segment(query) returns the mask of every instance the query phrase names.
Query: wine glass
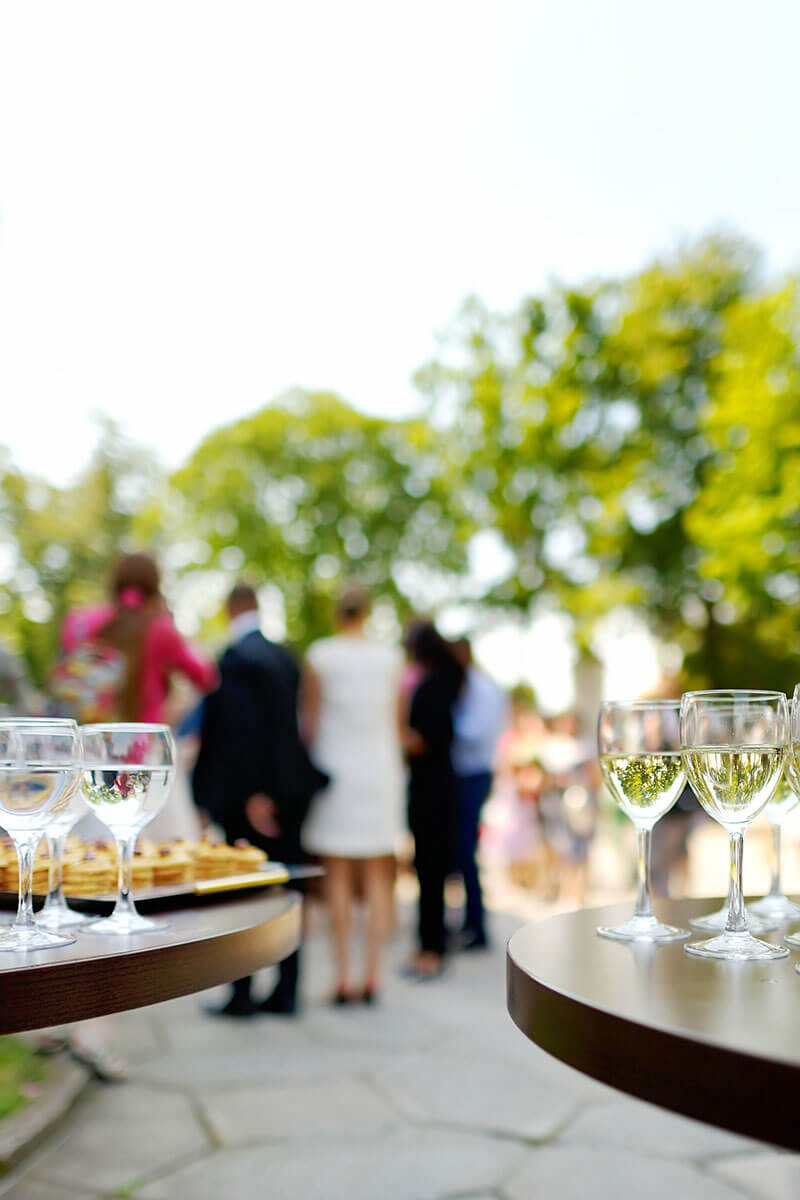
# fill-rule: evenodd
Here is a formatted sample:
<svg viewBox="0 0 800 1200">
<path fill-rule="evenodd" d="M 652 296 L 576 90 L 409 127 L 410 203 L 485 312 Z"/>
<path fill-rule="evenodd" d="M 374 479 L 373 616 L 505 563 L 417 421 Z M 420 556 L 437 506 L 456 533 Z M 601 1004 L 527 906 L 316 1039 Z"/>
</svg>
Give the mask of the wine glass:
<svg viewBox="0 0 800 1200">
<path fill-rule="evenodd" d="M 45 831 L 49 855 L 49 875 L 48 894 L 44 906 L 37 916 L 38 924 L 50 929 L 65 929 L 86 923 L 86 915 L 68 907 L 63 889 L 63 861 L 67 837 L 77 823 L 88 811 L 88 806 L 79 785 L 71 793 L 66 803 L 53 812 Z"/>
<path fill-rule="evenodd" d="M 175 746 L 171 731 L 167 725 L 130 723 L 85 725 L 82 729 L 85 771 L 82 787 L 83 794 L 90 807 L 115 837 L 119 858 L 119 890 L 116 905 L 110 916 L 84 926 L 87 931 L 105 934 L 126 934 L 159 931 L 169 926 L 167 922 L 144 917 L 136 911 L 132 896 L 132 867 L 135 842 L 142 829 L 163 807 L 171 787 L 176 759 Z"/>
<path fill-rule="evenodd" d="M 788 714 L 786 698 L 781 692 L 720 690 L 685 693 L 681 701 L 681 746 L 685 771 L 700 804 L 729 834 L 733 886 L 725 929 L 716 937 L 683 947 L 688 954 L 718 959 L 759 960 L 785 957 L 787 949 L 755 939 L 748 927 L 742 890 L 743 835 L 748 825 L 774 796 L 781 778 L 788 745 Z"/>
<path fill-rule="evenodd" d="M 774 796 L 764 808 L 771 829 L 773 854 L 771 886 L 769 892 L 762 898 L 749 906 L 748 912 L 782 923 L 800 920 L 800 906 L 789 899 L 783 892 L 781 881 L 781 831 L 785 818 L 796 806 L 800 800 L 800 782 L 793 759 L 793 754 L 789 753 L 786 758 L 782 777 Z M 800 689 L 796 688 L 792 706 L 792 712 L 800 694 Z"/>
<path fill-rule="evenodd" d="M 654 825 L 676 802 L 686 783 L 680 752 L 679 701 L 655 699 L 604 703 L 601 707 L 598 729 L 598 742 L 601 769 L 607 786 L 619 805 L 636 827 L 638 847 L 637 867 L 638 877 L 637 899 L 633 916 L 621 926 L 597 928 L 601 936 L 625 941 L 670 942 L 690 937 L 688 930 L 661 923 L 653 913 L 650 886 L 651 833 Z"/>
<path fill-rule="evenodd" d="M 795 797 L 800 798 L 800 683 L 795 687 L 790 709 L 790 748 L 784 772 Z M 786 936 L 784 940 L 789 945 L 796 948 L 800 948 L 800 933 L 795 933 Z"/>
<path fill-rule="evenodd" d="M 36 849 L 48 825 L 56 814 L 69 807 L 72 796 L 80 786 L 82 769 L 80 736 L 76 722 L 69 720 L 25 719 L 0 721 L 0 822 L 15 843 L 19 865 L 19 894 L 17 915 L 13 924 L 0 934 L 0 951 L 25 951 L 61 947 L 74 943 L 75 938 L 41 928 L 32 911 L 33 861 Z"/>
</svg>

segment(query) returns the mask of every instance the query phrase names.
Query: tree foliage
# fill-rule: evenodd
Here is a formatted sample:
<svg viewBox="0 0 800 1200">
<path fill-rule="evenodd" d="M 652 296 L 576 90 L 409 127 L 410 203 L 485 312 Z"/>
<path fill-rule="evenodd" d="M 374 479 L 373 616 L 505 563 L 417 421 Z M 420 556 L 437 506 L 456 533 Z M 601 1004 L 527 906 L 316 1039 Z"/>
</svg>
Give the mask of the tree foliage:
<svg viewBox="0 0 800 1200">
<path fill-rule="evenodd" d="M 716 685 L 791 684 L 797 671 L 798 517 L 800 510 L 797 292 L 794 283 L 772 291 L 758 285 L 756 255 L 746 242 L 712 237 L 630 278 L 570 288 L 555 285 L 544 295 L 530 298 L 511 316 L 497 319 L 473 301 L 463 313 L 447 355 L 420 372 L 420 384 L 460 438 L 465 487 L 484 495 L 489 508 L 485 518 L 513 554 L 514 568 L 493 599 L 527 609 L 533 603 L 556 605 L 571 612 L 587 646 L 597 621 L 616 605 L 630 605 L 644 614 L 656 632 L 683 645 L 692 678 Z"/>
<path fill-rule="evenodd" d="M 223 428 L 207 437 L 184 468 L 174 475 L 165 503 L 169 536 L 192 540 L 196 561 L 231 574 L 242 573 L 258 581 L 276 584 L 283 596 L 288 635 L 300 645 L 329 630 L 332 595 L 344 579 L 355 576 L 401 611 L 411 593 L 421 600 L 430 571 L 441 579 L 464 569 L 466 542 L 472 527 L 460 508 L 442 439 L 424 420 L 390 421 L 362 415 L 332 394 L 295 392 L 283 402 Z"/>
</svg>

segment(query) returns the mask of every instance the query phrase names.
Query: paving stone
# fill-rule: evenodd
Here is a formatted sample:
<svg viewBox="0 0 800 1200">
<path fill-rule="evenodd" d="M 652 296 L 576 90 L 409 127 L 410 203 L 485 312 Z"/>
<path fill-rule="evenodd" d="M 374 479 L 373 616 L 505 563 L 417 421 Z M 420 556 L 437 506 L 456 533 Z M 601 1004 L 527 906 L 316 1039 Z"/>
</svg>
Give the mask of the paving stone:
<svg viewBox="0 0 800 1200">
<path fill-rule="evenodd" d="M 64 1136 L 59 1136 L 36 1163 L 36 1176 L 74 1188 L 116 1190 L 142 1177 L 208 1149 L 208 1142 L 188 1100 L 177 1094 L 145 1088 L 137 1084 L 97 1090 L 71 1117 Z"/>
<path fill-rule="evenodd" d="M 551 1079 L 543 1080 L 529 1070 L 526 1063 L 493 1051 L 489 1044 L 479 1042 L 467 1050 L 446 1046 L 436 1053 L 406 1055 L 402 1060 L 392 1060 L 372 1074 L 377 1086 L 410 1118 L 523 1137 L 544 1138 L 552 1136 L 576 1112 L 580 1102 L 571 1087 L 561 1087 Z"/>
<path fill-rule="evenodd" d="M 560 1144 L 578 1143 L 611 1147 L 630 1147 L 633 1141 L 637 1150 L 673 1159 L 698 1159 L 757 1151 L 763 1144 L 701 1122 L 682 1117 L 644 1102 L 619 1098 L 609 1103 L 593 1105 L 581 1113 L 561 1136 Z"/>
<path fill-rule="evenodd" d="M 86 1200 L 100 1193 L 87 1193 L 84 1189 L 80 1193 L 72 1190 L 66 1191 L 61 1184 L 56 1185 L 49 1183 L 45 1180 L 27 1179 L 19 1183 L 13 1184 L 9 1190 L 3 1190 L 0 1186 L 0 1195 L 5 1200 L 80 1200 Z"/>
<path fill-rule="evenodd" d="M 712 1164 L 710 1168 L 714 1174 L 738 1187 L 747 1194 L 759 1200 L 796 1200 L 800 1193 L 800 1155 L 772 1151 L 738 1157 Z"/>
<path fill-rule="evenodd" d="M 374 1067 L 376 1055 L 354 1048 L 308 1044 L 304 1049 L 281 1046 L 279 1042 L 266 1048 L 248 1047 L 246 1041 L 237 1049 L 219 1049 L 211 1041 L 206 1048 L 191 1052 L 169 1054 L 143 1065 L 138 1076 L 140 1081 L 154 1086 L 177 1087 L 199 1090 L 255 1083 L 305 1081 L 314 1082 L 326 1079 L 340 1079 Z"/>
<path fill-rule="evenodd" d="M 468 1195 L 492 1190 L 519 1160 L 521 1150 L 514 1144 L 480 1136 L 417 1131 L 406 1131 L 377 1143 L 341 1145 L 288 1152 L 283 1148 L 263 1148 L 241 1151 L 220 1151 L 203 1162 L 185 1167 L 136 1192 L 137 1200 L 199 1200 L 206 1197 L 234 1197 L 238 1200 L 263 1200 L 263 1196 L 302 1196 L 304 1200 L 329 1200 L 341 1198 L 359 1200 L 440 1200 L 444 1196 Z"/>
<path fill-rule="evenodd" d="M 443 1025 L 425 1015 L 408 1010 L 395 995 L 374 1007 L 354 1006 L 343 1008 L 334 1008 L 328 1005 L 308 1009 L 304 1025 L 315 1040 L 331 1045 L 356 1045 L 362 1048 L 399 1054 L 412 1050 L 431 1047 L 443 1038 Z"/>
<path fill-rule="evenodd" d="M 399 1123 L 397 1117 L 385 1102 L 366 1084 L 357 1080 L 340 1079 L 325 1083 L 241 1088 L 211 1094 L 204 1099 L 203 1108 L 210 1126 L 221 1143 L 230 1146 L 278 1140 L 308 1139 L 311 1130 L 315 1141 L 337 1138 L 372 1138 L 382 1136 Z"/>
<path fill-rule="evenodd" d="M 623 1198 L 643 1196 L 650 1200 L 736 1200 L 742 1200 L 742 1192 L 692 1166 L 646 1157 L 638 1153 L 571 1146 L 562 1148 L 546 1147 L 529 1151 L 524 1165 L 503 1183 L 503 1193 L 510 1200 L 532 1200 L 539 1197 L 553 1197 L 562 1200 L 619 1200 Z"/>
</svg>

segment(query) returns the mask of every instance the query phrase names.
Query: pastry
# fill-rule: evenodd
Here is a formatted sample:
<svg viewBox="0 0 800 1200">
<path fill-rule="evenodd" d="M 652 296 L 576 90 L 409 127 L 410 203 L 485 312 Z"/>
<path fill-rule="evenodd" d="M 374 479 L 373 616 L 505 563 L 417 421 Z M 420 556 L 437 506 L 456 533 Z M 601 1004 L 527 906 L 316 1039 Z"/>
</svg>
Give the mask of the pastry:
<svg viewBox="0 0 800 1200">
<path fill-rule="evenodd" d="M 161 886 L 181 884 L 190 880 L 193 875 L 193 863 L 182 843 L 164 842 L 159 845 L 155 858 L 153 872 L 155 886 Z"/>
<path fill-rule="evenodd" d="M 267 859 L 267 854 L 262 850 L 254 846 L 245 839 L 237 839 L 232 847 L 234 858 L 234 871 L 241 872 L 257 871 Z"/>
</svg>

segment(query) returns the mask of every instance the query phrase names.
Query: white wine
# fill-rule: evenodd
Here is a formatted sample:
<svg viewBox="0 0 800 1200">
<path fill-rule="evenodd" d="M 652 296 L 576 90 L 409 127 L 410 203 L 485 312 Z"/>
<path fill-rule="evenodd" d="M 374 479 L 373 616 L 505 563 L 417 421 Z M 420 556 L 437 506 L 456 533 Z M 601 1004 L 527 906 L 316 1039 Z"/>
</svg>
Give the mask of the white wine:
<svg viewBox="0 0 800 1200">
<path fill-rule="evenodd" d="M 783 768 L 785 753 L 784 748 L 775 746 L 712 747 L 694 747 L 683 751 L 684 764 L 689 781 L 700 803 L 709 815 L 725 827 L 745 826 L 765 807 L 775 791 Z"/>
<path fill-rule="evenodd" d="M 83 796 L 97 816 L 115 835 L 122 836 L 139 831 L 160 811 L 170 790 L 173 772 L 172 767 L 149 767 L 116 764 L 112 766 L 98 766 L 87 768 L 82 785 Z"/>
<path fill-rule="evenodd" d="M 636 825 L 651 826 L 674 805 L 685 785 L 686 780 L 680 752 L 663 752 L 628 754 L 605 754 L 600 756 L 600 765 L 606 784 L 622 809 Z"/>
<path fill-rule="evenodd" d="M 768 801 L 765 807 L 765 813 L 771 825 L 780 825 L 788 814 L 797 804 L 800 799 L 800 795 L 794 790 L 789 777 L 789 769 L 790 757 L 787 756 L 784 765 L 784 773 L 772 799 Z"/>
<path fill-rule="evenodd" d="M 34 832 L 44 833 L 49 823 L 69 808 L 70 802 L 79 785 L 81 774 L 80 769 L 61 769 L 49 765 L 15 767 L 3 766 L 0 770 L 0 825 L 12 835 Z"/>
</svg>

